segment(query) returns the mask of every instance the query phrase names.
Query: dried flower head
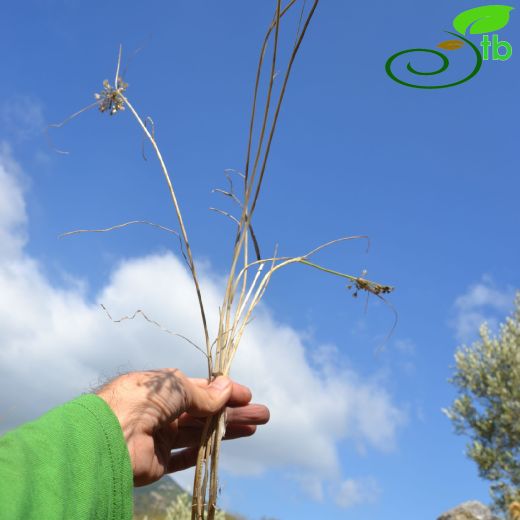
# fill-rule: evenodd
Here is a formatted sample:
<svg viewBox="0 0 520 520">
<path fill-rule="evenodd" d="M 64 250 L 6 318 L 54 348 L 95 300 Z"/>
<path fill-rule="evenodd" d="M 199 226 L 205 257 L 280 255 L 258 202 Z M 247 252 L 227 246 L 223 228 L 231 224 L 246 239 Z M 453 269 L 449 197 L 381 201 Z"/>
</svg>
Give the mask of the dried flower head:
<svg viewBox="0 0 520 520">
<path fill-rule="evenodd" d="M 348 290 L 355 288 L 353 295 L 355 297 L 357 297 L 359 291 L 365 291 L 374 295 L 379 296 L 382 294 L 387 294 L 391 293 L 394 289 L 393 287 L 379 284 L 375 282 L 359 277 L 354 279 L 352 284 L 347 285 Z"/>
<path fill-rule="evenodd" d="M 119 75 L 117 78 L 117 87 L 112 87 L 107 79 L 103 81 L 103 90 L 99 93 L 95 93 L 95 97 L 99 104 L 99 110 L 102 112 L 109 112 L 110 115 L 113 115 L 120 111 L 125 109 L 124 105 L 124 101 L 121 95 L 128 88 L 128 84 L 124 82 Z"/>
</svg>

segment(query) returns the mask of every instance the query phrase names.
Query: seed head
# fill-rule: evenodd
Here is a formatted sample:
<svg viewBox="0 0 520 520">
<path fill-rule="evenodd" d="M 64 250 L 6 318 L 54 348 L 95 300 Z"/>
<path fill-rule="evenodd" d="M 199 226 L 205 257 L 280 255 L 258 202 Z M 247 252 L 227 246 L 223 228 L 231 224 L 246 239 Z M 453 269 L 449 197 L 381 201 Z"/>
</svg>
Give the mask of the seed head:
<svg viewBox="0 0 520 520">
<path fill-rule="evenodd" d="M 99 102 L 99 110 L 102 112 L 107 112 L 111 115 L 113 115 L 120 111 L 125 109 L 124 105 L 124 101 L 121 95 L 128 88 L 128 84 L 123 81 L 121 77 L 117 77 L 117 87 L 112 87 L 107 79 L 103 81 L 103 89 L 101 92 L 94 95 Z"/>
</svg>

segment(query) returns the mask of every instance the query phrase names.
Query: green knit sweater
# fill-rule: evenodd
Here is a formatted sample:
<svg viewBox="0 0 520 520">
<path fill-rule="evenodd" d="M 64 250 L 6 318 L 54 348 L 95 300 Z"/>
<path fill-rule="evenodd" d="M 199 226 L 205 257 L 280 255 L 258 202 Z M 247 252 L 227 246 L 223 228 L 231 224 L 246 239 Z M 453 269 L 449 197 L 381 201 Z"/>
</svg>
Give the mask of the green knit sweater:
<svg viewBox="0 0 520 520">
<path fill-rule="evenodd" d="M 52 410 L 33 422 L 28 423 L 0 437 L 0 519 L 23 520 L 83 519 L 128 520 L 132 518 L 132 497 L 133 477 L 129 455 L 119 422 L 110 408 L 101 398 L 95 395 L 85 395 Z"/>
</svg>

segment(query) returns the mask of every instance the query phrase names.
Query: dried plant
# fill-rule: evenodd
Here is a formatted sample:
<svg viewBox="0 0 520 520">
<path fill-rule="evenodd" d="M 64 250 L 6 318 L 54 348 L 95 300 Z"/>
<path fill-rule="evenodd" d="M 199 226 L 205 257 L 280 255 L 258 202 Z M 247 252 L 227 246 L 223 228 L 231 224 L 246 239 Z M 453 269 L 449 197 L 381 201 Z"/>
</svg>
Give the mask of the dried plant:
<svg viewBox="0 0 520 520">
<path fill-rule="evenodd" d="M 254 89 L 244 172 L 226 171 L 229 188 L 213 190 L 235 201 L 240 212 L 239 218 L 218 208 L 210 208 L 231 219 L 237 226 L 230 267 L 222 303 L 219 309 L 218 331 L 215 341 L 211 342 L 199 280 L 182 214 L 173 184 L 155 137 L 153 121 L 148 117 L 143 119 L 129 100 L 126 93 L 128 86 L 119 75 L 121 56 L 120 50 L 113 87 L 107 79 L 103 83 L 103 90 L 95 95 L 96 101 L 53 127 L 58 127 L 95 105 L 101 111 L 114 115 L 127 108 L 152 146 L 167 184 L 180 229 L 178 234 L 182 251 L 193 280 L 201 316 L 205 342 L 204 348 L 194 345 L 205 354 L 209 381 L 220 375 L 228 375 L 245 330 L 274 273 L 291 264 L 302 264 L 348 281 L 348 288 L 374 295 L 379 298 L 392 291 L 392 287 L 330 269 L 316 263 L 313 258 L 322 250 L 340 242 L 367 237 L 357 236 L 339 238 L 321 245 L 303 255 L 294 257 L 281 257 L 275 252 L 271 257 L 263 258 L 252 225 L 252 221 L 265 175 L 269 155 L 282 104 L 294 62 L 319 1 L 314 0 L 307 10 L 305 0 L 302 4 L 296 37 L 277 90 L 275 78 L 278 74 L 281 20 L 298 1 L 292 0 L 282 7 L 281 0 L 277 0 L 275 12 L 262 44 L 257 69 Z M 225 432 L 224 413 L 219 413 L 205 422 L 196 465 L 192 504 L 192 520 L 214 520 L 217 511 L 218 469 L 221 442 Z M 147 221 L 133 221 L 104 229 L 72 231 L 64 235 L 87 232 L 104 232 L 139 223 L 151 225 L 176 233 L 170 229 Z M 133 319 L 138 315 L 169 333 L 179 335 L 166 329 L 140 311 L 115 321 Z M 266 91 L 261 94 L 261 77 L 266 67 L 268 71 Z M 232 177 L 236 174 L 242 186 L 240 196 L 236 193 Z M 271 42 L 271 55 L 270 66 L 264 63 L 269 42 Z M 265 100 L 261 111 L 258 106 L 260 97 Z"/>
</svg>

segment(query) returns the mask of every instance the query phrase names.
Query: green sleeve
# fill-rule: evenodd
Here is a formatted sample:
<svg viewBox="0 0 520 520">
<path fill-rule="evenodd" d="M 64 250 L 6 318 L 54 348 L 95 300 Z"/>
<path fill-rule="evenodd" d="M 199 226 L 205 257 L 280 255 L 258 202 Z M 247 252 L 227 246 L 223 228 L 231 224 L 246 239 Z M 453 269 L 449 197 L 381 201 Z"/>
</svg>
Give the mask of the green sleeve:
<svg viewBox="0 0 520 520">
<path fill-rule="evenodd" d="M 74 519 L 127 520 L 132 519 L 132 499 L 133 477 L 129 455 L 119 422 L 109 406 L 98 395 L 85 395 L 52 410 L 33 422 L 28 423 L 0 437 L 0 517 L 12 520 Z"/>
</svg>

